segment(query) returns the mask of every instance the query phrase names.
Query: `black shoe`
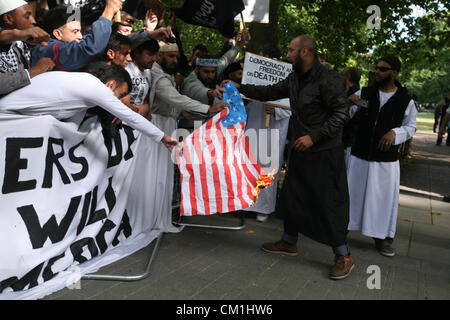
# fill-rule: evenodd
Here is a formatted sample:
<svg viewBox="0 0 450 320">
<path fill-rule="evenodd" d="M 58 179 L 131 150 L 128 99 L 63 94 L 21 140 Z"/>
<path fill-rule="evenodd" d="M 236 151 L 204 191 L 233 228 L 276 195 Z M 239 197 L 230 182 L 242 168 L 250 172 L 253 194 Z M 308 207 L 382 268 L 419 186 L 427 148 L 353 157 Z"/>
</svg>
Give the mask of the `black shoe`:
<svg viewBox="0 0 450 320">
<path fill-rule="evenodd" d="M 392 257 L 395 256 L 395 252 L 391 245 L 389 244 L 385 246 L 383 246 L 379 249 L 379 253 L 383 255 L 388 257 Z"/>
<path fill-rule="evenodd" d="M 450 195 L 446 195 L 448 196 L 444 196 L 443 199 L 444 202 L 450 202 Z"/>
<path fill-rule="evenodd" d="M 442 140 L 442 137 L 438 137 L 436 144 L 436 145 L 440 146 L 442 142 L 443 138 Z"/>
<path fill-rule="evenodd" d="M 395 252 L 392 246 L 393 238 L 379 239 L 374 238 L 375 242 L 375 246 L 376 248 L 379 252 L 381 254 L 388 257 L 392 257 L 395 256 Z"/>
</svg>

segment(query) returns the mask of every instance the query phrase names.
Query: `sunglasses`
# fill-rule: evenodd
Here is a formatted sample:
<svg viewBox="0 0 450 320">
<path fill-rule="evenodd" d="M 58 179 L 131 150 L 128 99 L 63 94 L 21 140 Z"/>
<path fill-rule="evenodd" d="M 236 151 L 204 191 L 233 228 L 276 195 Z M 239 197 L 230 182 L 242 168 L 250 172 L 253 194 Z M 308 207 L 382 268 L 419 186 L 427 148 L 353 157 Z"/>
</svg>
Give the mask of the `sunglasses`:
<svg viewBox="0 0 450 320">
<path fill-rule="evenodd" d="M 394 70 L 392 68 L 384 67 L 380 66 L 382 67 L 376 66 L 376 68 L 374 69 L 379 70 L 382 72 L 385 72 L 390 70 Z"/>
</svg>

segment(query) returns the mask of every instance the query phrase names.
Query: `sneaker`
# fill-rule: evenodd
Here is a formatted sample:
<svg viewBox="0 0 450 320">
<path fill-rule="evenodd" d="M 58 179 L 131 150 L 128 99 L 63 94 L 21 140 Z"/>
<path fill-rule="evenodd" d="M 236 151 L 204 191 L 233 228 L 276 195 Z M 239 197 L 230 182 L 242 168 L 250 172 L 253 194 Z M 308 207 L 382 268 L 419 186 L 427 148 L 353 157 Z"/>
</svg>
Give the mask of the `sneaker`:
<svg viewBox="0 0 450 320">
<path fill-rule="evenodd" d="M 298 254 L 297 248 L 296 245 L 293 245 L 288 243 L 283 240 L 273 243 L 267 243 L 263 244 L 262 249 L 264 251 L 271 253 L 278 253 L 287 255 L 292 256 L 297 256 Z"/>
<path fill-rule="evenodd" d="M 330 272 L 329 278 L 335 280 L 340 280 L 346 278 L 350 274 L 354 267 L 354 263 L 352 257 L 349 255 L 344 255 L 346 256 L 340 255 L 342 256 L 335 256 L 335 264 L 332 268 Z"/>
<path fill-rule="evenodd" d="M 443 199 L 444 202 L 450 202 L 450 195 L 446 195 L 448 196 L 444 196 Z"/>
<path fill-rule="evenodd" d="M 264 214 L 258 213 L 256 217 L 256 220 L 259 222 L 265 222 L 267 221 L 269 216 L 268 214 Z"/>
<path fill-rule="evenodd" d="M 395 256 L 395 252 L 392 246 L 392 239 L 391 241 L 384 239 L 385 240 L 379 239 L 375 239 L 375 246 L 381 255 L 383 255 L 387 257 L 391 257 Z"/>
<path fill-rule="evenodd" d="M 395 256 L 395 252 L 391 245 L 389 243 L 388 245 L 384 245 L 378 250 L 380 254 L 387 257 L 391 257 Z"/>
</svg>

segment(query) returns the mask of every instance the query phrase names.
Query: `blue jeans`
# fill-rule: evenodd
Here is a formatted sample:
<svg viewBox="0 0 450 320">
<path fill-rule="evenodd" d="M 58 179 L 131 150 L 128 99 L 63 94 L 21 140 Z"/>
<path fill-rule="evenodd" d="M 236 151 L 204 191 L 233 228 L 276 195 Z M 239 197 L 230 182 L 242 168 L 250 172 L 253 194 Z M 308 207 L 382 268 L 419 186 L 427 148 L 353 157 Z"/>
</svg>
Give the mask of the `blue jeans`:
<svg viewBox="0 0 450 320">
<path fill-rule="evenodd" d="M 348 255 L 350 254 L 350 250 L 348 244 L 346 243 L 343 244 L 332 248 L 335 255 Z M 296 244 L 298 240 L 298 233 L 296 236 L 290 235 L 285 232 L 284 232 L 282 236 L 282 240 L 292 245 L 296 245 Z"/>
</svg>

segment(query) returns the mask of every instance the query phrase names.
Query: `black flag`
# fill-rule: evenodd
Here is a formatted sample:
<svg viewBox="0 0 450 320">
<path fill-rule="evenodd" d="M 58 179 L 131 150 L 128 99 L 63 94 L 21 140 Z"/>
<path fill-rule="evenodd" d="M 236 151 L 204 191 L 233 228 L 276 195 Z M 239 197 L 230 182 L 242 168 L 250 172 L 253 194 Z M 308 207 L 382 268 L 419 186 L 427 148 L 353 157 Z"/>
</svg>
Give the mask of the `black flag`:
<svg viewBox="0 0 450 320">
<path fill-rule="evenodd" d="M 184 5 L 180 8 L 174 9 L 176 16 L 187 23 L 216 29 L 223 35 L 228 38 L 234 37 L 235 33 L 234 17 L 246 8 L 242 0 L 185 0 Z"/>
</svg>

